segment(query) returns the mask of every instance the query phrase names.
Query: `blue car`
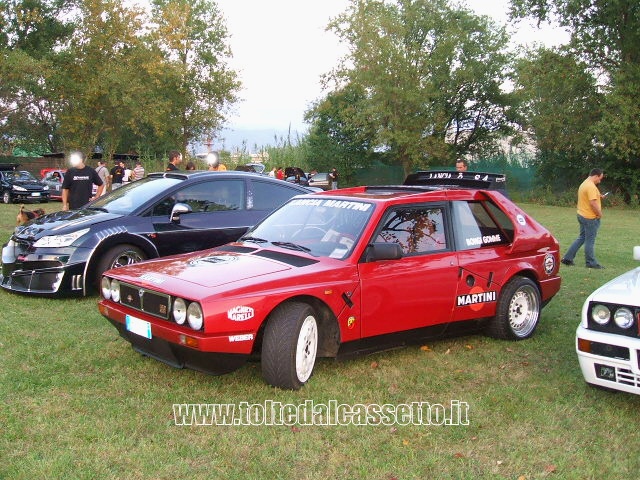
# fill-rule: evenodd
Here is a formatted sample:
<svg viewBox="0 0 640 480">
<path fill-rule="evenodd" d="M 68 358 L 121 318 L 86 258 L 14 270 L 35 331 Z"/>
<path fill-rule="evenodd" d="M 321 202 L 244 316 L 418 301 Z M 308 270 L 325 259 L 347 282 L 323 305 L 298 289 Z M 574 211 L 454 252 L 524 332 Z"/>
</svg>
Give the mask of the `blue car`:
<svg viewBox="0 0 640 480">
<path fill-rule="evenodd" d="M 2 249 L 2 271 L 0 285 L 4 289 L 20 293 L 53 296 L 68 294 L 88 294 L 96 290 L 102 273 L 108 269 L 166 255 L 185 253 L 215 247 L 238 239 L 250 228 L 293 196 L 311 191 L 307 188 L 254 173 L 193 171 L 189 172 L 154 173 L 143 179 L 124 186 L 76 210 L 51 213 L 18 227 Z"/>
</svg>

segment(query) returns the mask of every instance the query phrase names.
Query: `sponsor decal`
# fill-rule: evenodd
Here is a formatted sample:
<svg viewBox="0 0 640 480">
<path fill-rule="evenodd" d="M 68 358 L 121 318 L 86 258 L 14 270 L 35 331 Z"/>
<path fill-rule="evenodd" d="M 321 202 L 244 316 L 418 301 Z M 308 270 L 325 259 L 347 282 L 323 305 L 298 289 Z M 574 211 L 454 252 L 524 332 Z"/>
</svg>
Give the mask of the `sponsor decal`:
<svg viewBox="0 0 640 480">
<path fill-rule="evenodd" d="M 478 246 L 486 244 L 499 243 L 502 241 L 500 233 L 495 235 L 491 235 L 474 237 L 466 238 L 465 240 L 467 246 Z"/>
<path fill-rule="evenodd" d="M 343 209 L 355 210 L 365 212 L 372 208 L 371 204 L 362 202 L 352 201 L 335 200 L 331 199 L 327 200 L 321 199 L 303 199 L 292 200 L 288 205 L 303 206 L 320 206 Z"/>
<path fill-rule="evenodd" d="M 484 307 L 485 303 L 496 302 L 497 298 L 497 291 L 484 291 L 479 287 L 473 287 L 469 294 L 459 295 L 457 296 L 456 307 L 470 307 L 474 311 L 479 311 Z"/>
<path fill-rule="evenodd" d="M 547 274 L 551 274 L 554 270 L 556 262 L 554 257 L 553 254 L 549 253 L 545 255 L 544 262 L 544 269 Z"/>
<path fill-rule="evenodd" d="M 237 342 L 250 341 L 254 339 L 254 335 L 252 334 L 240 334 L 238 335 L 230 335 L 228 338 L 230 343 Z"/>
<path fill-rule="evenodd" d="M 228 310 L 227 312 L 229 320 L 236 321 L 245 321 L 250 319 L 254 317 L 254 310 L 252 307 L 244 306 L 235 306 Z"/>
<path fill-rule="evenodd" d="M 521 214 L 518 214 L 516 217 L 517 222 L 521 225 L 524 226 L 526 225 L 526 221 L 525 217 Z"/>
<path fill-rule="evenodd" d="M 197 267 L 198 266 L 204 266 L 208 265 L 215 264 L 225 263 L 237 260 L 237 257 L 230 255 L 213 255 L 211 256 L 201 257 L 190 261 L 189 266 Z"/>
<path fill-rule="evenodd" d="M 165 282 L 164 278 L 155 275 L 151 273 L 146 273 L 138 277 L 142 280 L 159 285 Z"/>
<path fill-rule="evenodd" d="M 350 316 L 347 321 L 347 326 L 350 330 L 351 329 L 354 327 L 356 319 L 352 316 Z"/>
</svg>

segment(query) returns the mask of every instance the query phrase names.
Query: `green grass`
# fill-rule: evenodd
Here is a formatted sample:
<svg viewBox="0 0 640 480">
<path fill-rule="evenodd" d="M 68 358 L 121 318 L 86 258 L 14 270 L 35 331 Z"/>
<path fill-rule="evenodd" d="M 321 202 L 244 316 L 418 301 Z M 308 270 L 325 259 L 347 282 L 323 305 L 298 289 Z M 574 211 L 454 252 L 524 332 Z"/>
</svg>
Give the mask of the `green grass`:
<svg viewBox="0 0 640 480">
<path fill-rule="evenodd" d="M 212 377 L 188 370 L 176 370 L 135 353 L 98 312 L 95 298 L 58 300 L 25 297 L 0 291 L 0 478 L 133 478 L 327 479 L 331 478 L 404 479 L 552 478 L 565 479 L 635 478 L 640 467 L 637 427 L 640 397 L 590 388 L 582 380 L 574 350 L 574 335 L 584 297 L 601 284 L 634 266 L 632 247 L 638 243 L 638 211 L 606 210 L 596 247 L 598 258 L 608 269 L 596 272 L 580 266 L 562 269 L 563 287 L 546 309 L 534 338 L 521 342 L 497 341 L 478 335 L 427 343 L 429 348 L 409 347 L 342 362 L 321 359 L 309 384 L 297 392 L 275 390 L 262 382 L 259 364 L 251 363 L 229 376 Z M 307 400 L 325 404 L 334 399 L 339 403 L 394 404 L 422 401 L 446 404 L 455 399 L 469 403 L 469 426 L 175 426 L 172 414 L 173 403 L 263 403 L 268 400 L 299 404 Z M 523 206 L 558 237 L 564 251 L 578 232 L 574 208 Z M 5 242 L 14 226 L 18 205 L 0 205 L 0 243 Z M 582 265 L 582 249 L 575 263 Z M 48 204 L 48 212 L 58 204 Z"/>
</svg>

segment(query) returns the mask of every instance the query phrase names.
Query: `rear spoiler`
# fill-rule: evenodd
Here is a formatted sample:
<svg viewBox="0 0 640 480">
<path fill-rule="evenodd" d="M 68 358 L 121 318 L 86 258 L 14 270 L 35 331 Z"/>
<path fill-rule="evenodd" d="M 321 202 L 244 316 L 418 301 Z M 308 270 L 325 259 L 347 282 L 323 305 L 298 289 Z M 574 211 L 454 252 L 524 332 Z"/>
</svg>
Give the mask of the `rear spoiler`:
<svg viewBox="0 0 640 480">
<path fill-rule="evenodd" d="M 487 190 L 506 190 L 506 175 L 493 173 L 465 171 L 467 172 L 430 170 L 428 171 L 419 171 L 407 176 L 403 184 L 414 186 L 430 186 L 446 188 L 456 187 L 461 188 L 469 188 Z"/>
</svg>

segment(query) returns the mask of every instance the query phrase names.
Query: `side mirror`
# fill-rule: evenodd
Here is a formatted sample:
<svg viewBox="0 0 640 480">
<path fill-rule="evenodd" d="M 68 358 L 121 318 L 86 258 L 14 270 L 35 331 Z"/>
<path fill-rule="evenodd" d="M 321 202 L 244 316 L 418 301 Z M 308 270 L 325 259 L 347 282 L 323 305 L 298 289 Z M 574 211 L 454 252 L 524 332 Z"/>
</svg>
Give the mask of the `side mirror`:
<svg viewBox="0 0 640 480">
<path fill-rule="evenodd" d="M 370 262 L 384 260 L 397 260 L 403 258 L 403 251 L 401 246 L 396 243 L 375 242 L 369 245 L 365 257 L 365 262 Z"/>
<path fill-rule="evenodd" d="M 172 222 L 179 223 L 181 215 L 184 214 L 191 213 L 192 211 L 191 207 L 187 204 L 183 203 L 176 203 L 172 208 L 170 217 Z"/>
</svg>

